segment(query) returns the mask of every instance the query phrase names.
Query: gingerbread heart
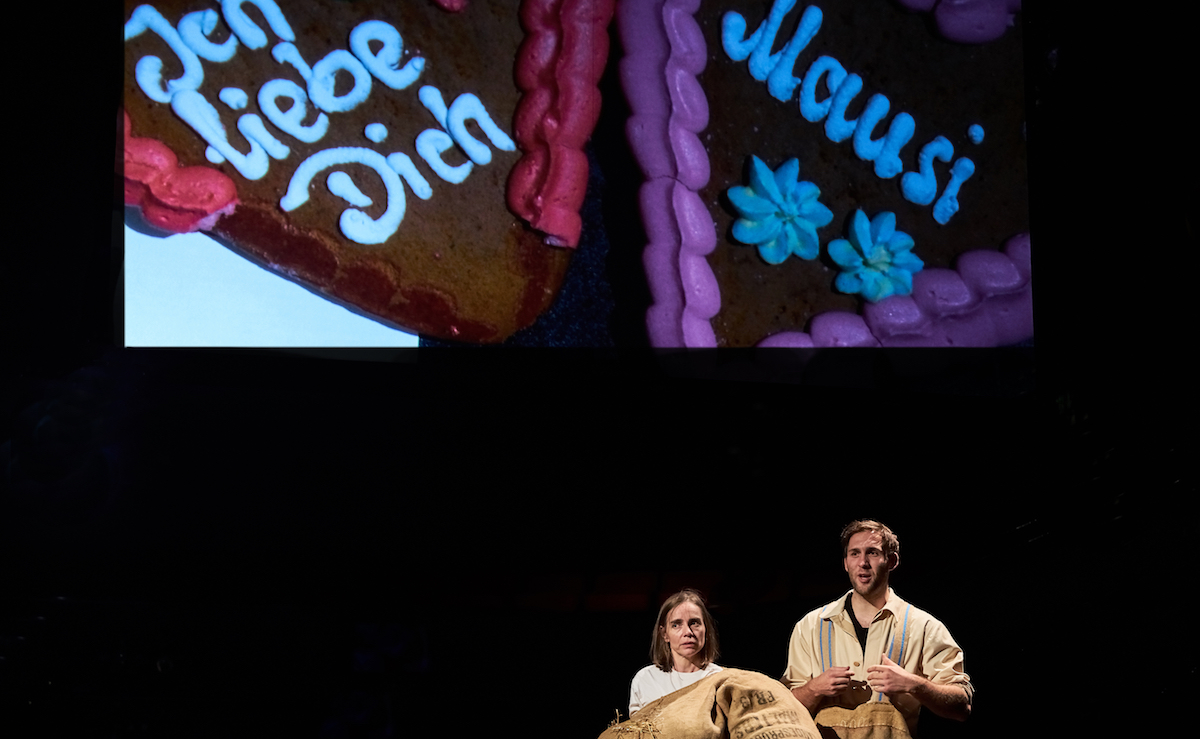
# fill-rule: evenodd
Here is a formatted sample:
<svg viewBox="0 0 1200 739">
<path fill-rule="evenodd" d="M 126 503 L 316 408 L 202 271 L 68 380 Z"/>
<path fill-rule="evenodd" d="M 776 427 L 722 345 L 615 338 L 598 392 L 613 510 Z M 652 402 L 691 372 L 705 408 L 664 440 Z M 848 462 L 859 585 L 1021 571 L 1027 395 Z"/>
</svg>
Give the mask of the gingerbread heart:
<svg viewBox="0 0 1200 739">
<path fill-rule="evenodd" d="M 579 214 L 588 175 L 583 147 L 596 122 L 600 97 L 596 86 L 607 57 L 612 0 L 508 0 L 501 2 L 286 0 L 157 0 L 150 4 L 126 3 L 125 156 L 126 202 L 154 227 L 170 232 L 204 230 L 266 268 L 391 326 L 432 336 L 471 342 L 498 342 L 530 323 L 553 301 L 581 230 Z"/>
</svg>

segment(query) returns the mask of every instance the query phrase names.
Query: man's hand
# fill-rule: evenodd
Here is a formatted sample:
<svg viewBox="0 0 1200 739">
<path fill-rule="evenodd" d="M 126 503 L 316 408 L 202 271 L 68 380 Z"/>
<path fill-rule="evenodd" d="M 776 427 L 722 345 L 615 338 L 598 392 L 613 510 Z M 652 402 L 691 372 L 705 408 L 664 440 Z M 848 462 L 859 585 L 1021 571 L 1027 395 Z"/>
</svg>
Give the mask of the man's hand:
<svg viewBox="0 0 1200 739">
<path fill-rule="evenodd" d="M 815 715 L 818 709 L 825 698 L 835 696 L 850 686 L 852 670 L 848 667 L 831 667 L 816 677 L 810 680 L 803 685 L 790 691 L 804 705 L 811 715 Z"/>
<path fill-rule="evenodd" d="M 962 721 L 969 717 L 971 707 L 967 693 L 961 686 L 936 684 L 920 676 L 909 673 L 888 658 L 886 654 L 882 656 L 880 665 L 869 667 L 867 681 L 872 689 L 889 696 L 906 693 L 912 695 L 924 706 L 936 714 L 945 718 Z"/>
<path fill-rule="evenodd" d="M 848 667 L 831 667 L 815 678 L 807 683 L 814 694 L 827 697 L 836 695 L 850 685 L 852 670 Z"/>
<path fill-rule="evenodd" d="M 873 690 L 890 696 L 896 694 L 916 692 L 925 680 L 906 671 L 883 654 L 880 666 L 872 666 L 867 669 L 867 682 Z"/>
</svg>

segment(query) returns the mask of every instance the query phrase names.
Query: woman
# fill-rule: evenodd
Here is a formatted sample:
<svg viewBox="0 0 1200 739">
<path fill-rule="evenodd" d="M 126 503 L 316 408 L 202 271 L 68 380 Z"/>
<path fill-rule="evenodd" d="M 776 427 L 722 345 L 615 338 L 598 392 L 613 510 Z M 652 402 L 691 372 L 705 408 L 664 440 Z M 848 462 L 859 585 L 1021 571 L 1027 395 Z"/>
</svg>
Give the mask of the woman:
<svg viewBox="0 0 1200 739">
<path fill-rule="evenodd" d="M 647 704 L 663 696 L 690 685 L 709 675 L 722 670 L 715 662 L 718 652 L 718 641 L 716 628 L 700 594 L 693 589 L 685 589 L 669 597 L 662 604 L 652 636 L 651 656 L 654 663 L 639 671 L 631 682 L 629 716 Z"/>
</svg>

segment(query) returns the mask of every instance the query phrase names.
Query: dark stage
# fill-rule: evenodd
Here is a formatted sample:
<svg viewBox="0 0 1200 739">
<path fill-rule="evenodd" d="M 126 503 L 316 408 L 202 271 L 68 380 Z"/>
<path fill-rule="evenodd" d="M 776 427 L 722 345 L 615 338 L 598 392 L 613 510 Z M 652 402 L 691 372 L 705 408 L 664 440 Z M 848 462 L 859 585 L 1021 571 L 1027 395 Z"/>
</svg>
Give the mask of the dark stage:
<svg viewBox="0 0 1200 739">
<path fill-rule="evenodd" d="M 105 196 L 41 219 L 58 225 L 46 248 L 6 248 L 11 303 L 0 456 L 0 719 L 4 737 L 386 737 L 523 734 L 591 739 L 627 707 L 630 678 L 648 661 L 650 632 L 662 598 L 685 585 L 705 592 L 720 633 L 723 665 L 782 675 L 790 630 L 800 617 L 848 590 L 836 535 L 854 517 L 878 517 L 898 532 L 902 560 L 891 581 L 899 595 L 943 620 L 961 646 L 977 692 L 972 719 L 961 725 L 924 716 L 923 737 L 1110 736 L 1141 706 L 1173 706 L 1195 676 L 1195 649 L 1184 628 L 1159 627 L 1191 586 L 1196 444 L 1182 431 L 1195 406 L 1180 317 L 1188 290 L 1173 285 L 1148 308 L 1103 291 L 1113 284 L 1174 280 L 1173 255 L 1197 244 L 1184 188 L 1125 188 L 1113 166 L 1155 166 L 1150 182 L 1170 182 L 1173 162 L 1103 147 L 1093 105 L 1114 89 L 1113 32 L 1094 32 L 1045 3 L 1029 10 L 1035 53 L 1030 149 L 1032 233 L 1062 249 L 1038 252 L 1037 347 L 982 351 L 654 354 L 644 347 L 635 216 L 615 203 L 633 196 L 615 152 L 623 126 L 621 102 L 608 106 L 590 150 L 598 167 L 584 215 L 600 232 L 561 308 L 514 343 L 605 347 L 600 349 L 461 349 L 424 346 L 414 352 L 132 350 L 120 348 L 120 196 L 111 195 L 117 85 L 80 91 L 71 110 L 95 109 L 95 131 L 82 131 L 75 173 Z M 118 13 L 96 12 L 113 33 L 99 54 L 121 57 Z M 1128 243 L 1149 277 L 1129 278 Z M 1117 96 L 1142 99 L 1141 87 L 1128 85 Z"/>
</svg>

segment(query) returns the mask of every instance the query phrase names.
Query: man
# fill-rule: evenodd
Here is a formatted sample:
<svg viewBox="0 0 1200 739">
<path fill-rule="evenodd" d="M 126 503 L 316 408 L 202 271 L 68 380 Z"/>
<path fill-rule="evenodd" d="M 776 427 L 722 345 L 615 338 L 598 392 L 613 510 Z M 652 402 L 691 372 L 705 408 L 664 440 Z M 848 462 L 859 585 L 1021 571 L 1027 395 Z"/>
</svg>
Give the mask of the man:
<svg viewBox="0 0 1200 739">
<path fill-rule="evenodd" d="M 889 586 L 890 573 L 899 565 L 898 540 L 890 528 L 876 521 L 863 520 L 851 522 L 841 533 L 844 565 L 852 586 L 846 595 L 807 615 L 793 628 L 784 683 L 813 716 L 818 725 L 831 727 L 840 736 L 912 736 L 922 707 L 949 719 L 964 720 L 969 716 L 974 689 L 963 670 L 963 653 L 943 624 L 929 614 L 901 600 Z"/>
</svg>

